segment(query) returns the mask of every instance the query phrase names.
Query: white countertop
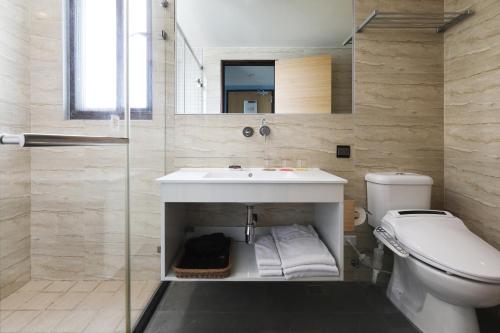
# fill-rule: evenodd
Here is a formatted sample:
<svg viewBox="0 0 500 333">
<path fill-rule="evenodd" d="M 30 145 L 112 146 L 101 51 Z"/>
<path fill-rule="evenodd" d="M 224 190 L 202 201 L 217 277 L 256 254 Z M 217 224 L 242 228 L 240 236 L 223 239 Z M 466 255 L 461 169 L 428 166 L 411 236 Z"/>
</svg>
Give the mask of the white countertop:
<svg viewBox="0 0 500 333">
<path fill-rule="evenodd" d="M 317 168 L 311 168 L 297 169 L 291 168 L 284 171 L 278 168 L 272 170 L 260 168 L 244 168 L 240 169 L 218 168 L 184 168 L 157 179 L 161 184 L 176 183 L 204 183 L 211 184 L 215 183 L 222 184 L 226 183 L 230 184 L 275 183 L 285 184 L 289 183 L 293 184 L 308 183 L 346 184 L 347 180 L 324 171 Z"/>
</svg>

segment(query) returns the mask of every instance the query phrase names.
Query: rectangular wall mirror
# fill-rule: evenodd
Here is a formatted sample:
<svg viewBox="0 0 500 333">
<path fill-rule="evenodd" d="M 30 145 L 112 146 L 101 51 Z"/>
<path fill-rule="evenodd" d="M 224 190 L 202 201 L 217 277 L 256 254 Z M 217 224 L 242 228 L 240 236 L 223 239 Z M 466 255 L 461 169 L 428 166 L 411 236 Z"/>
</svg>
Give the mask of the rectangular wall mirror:
<svg viewBox="0 0 500 333">
<path fill-rule="evenodd" d="M 311 0 L 307 1 L 287 0 L 211 0 L 185 0 L 176 2 L 176 114 L 183 114 L 305 114 L 352 113 L 352 44 L 343 45 L 353 31 L 353 0 Z"/>
</svg>

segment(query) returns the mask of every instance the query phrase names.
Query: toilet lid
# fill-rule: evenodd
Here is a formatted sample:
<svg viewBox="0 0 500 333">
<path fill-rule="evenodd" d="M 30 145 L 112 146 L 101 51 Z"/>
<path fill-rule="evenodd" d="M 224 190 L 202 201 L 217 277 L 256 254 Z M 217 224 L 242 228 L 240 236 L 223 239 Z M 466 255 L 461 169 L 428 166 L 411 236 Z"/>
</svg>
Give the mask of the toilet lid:
<svg viewBox="0 0 500 333">
<path fill-rule="evenodd" d="M 445 216 L 433 215 L 419 215 L 415 216 L 409 215 L 388 218 L 384 221 L 397 239 L 411 255 L 435 267 L 452 274 L 475 280 L 492 283 L 500 283 L 500 252 L 467 229 L 461 220 L 449 214 Z"/>
</svg>

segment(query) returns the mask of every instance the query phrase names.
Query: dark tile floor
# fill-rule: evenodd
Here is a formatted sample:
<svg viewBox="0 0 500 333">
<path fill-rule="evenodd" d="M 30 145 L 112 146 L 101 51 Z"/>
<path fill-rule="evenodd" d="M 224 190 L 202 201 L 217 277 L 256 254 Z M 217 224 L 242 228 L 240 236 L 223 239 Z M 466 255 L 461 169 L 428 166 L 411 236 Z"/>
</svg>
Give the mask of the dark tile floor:
<svg viewBox="0 0 500 333">
<path fill-rule="evenodd" d="M 366 283 L 347 282 L 337 283 L 264 283 L 208 282 L 200 283 L 178 282 L 170 285 L 148 327 L 146 333 L 209 333 L 213 332 L 220 333 L 318 333 L 329 332 L 340 333 L 344 332 L 355 333 L 377 332 L 392 333 L 418 332 L 390 302 L 385 296 L 385 287 L 376 287 Z"/>
</svg>

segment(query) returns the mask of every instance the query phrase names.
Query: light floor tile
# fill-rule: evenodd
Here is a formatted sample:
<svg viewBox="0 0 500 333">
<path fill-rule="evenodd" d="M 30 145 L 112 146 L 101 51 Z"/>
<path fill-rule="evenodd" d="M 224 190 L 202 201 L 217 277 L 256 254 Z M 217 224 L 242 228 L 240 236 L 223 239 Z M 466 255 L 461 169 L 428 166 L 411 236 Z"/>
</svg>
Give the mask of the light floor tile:
<svg viewBox="0 0 500 333">
<path fill-rule="evenodd" d="M 132 304 L 132 309 L 137 310 L 139 310 L 144 309 L 157 289 L 159 285 L 159 282 L 155 281 L 147 281 L 144 285 L 141 291 L 135 299 L 131 302 Z"/>
<path fill-rule="evenodd" d="M 131 311 L 131 323 L 133 327 L 134 327 L 138 319 L 142 312 L 143 311 L 133 311 L 135 310 Z M 125 318 L 123 318 L 115 331 L 115 333 L 124 333 L 126 329 L 126 327 Z"/>
<path fill-rule="evenodd" d="M 42 291 L 50 285 L 53 281 L 41 280 L 34 280 L 30 281 L 17 291 L 24 292 L 40 292 Z"/>
<path fill-rule="evenodd" d="M 9 311 L 5 310 L 4 311 L 0 311 L 0 322 L 7 318 L 9 315 L 13 313 L 13 311 Z"/>
<path fill-rule="evenodd" d="M 89 294 L 88 294 L 86 298 L 78 305 L 78 309 L 81 310 L 98 310 L 104 308 L 110 301 L 114 295 L 113 293 L 109 293 L 107 292 L 103 293 L 97 292 L 93 292 Z"/>
<path fill-rule="evenodd" d="M 78 304 L 80 304 L 86 296 L 87 298 L 88 293 L 80 292 L 73 292 L 69 292 L 64 294 L 53 302 L 48 308 L 50 310 L 72 310 L 76 308 Z"/>
<path fill-rule="evenodd" d="M 57 298 L 61 297 L 62 293 L 52 293 L 42 292 L 44 293 L 39 293 L 34 297 L 30 299 L 24 304 L 22 306 L 22 310 L 44 310 L 48 308 Z"/>
<path fill-rule="evenodd" d="M 44 333 L 53 332 L 54 328 L 66 317 L 71 313 L 68 311 L 43 311 L 29 324 L 23 328 L 23 333 Z"/>
<path fill-rule="evenodd" d="M 55 327 L 54 332 L 57 333 L 82 333 L 96 315 L 98 311 L 71 311 L 69 315 L 65 318 Z"/>
<path fill-rule="evenodd" d="M 124 312 L 122 311 L 105 310 L 100 312 L 95 316 L 87 327 L 84 332 L 87 333 L 111 333 L 115 331 L 124 317 Z"/>
<path fill-rule="evenodd" d="M 99 282 L 97 281 L 79 281 L 68 291 L 73 292 L 87 292 L 89 293 L 95 290 L 95 289 L 99 284 Z"/>
<path fill-rule="evenodd" d="M 145 281 L 144 290 L 145 292 L 150 294 L 152 295 L 157 290 L 160 285 L 160 281 Z"/>
<path fill-rule="evenodd" d="M 109 298 L 103 306 L 107 309 L 111 309 L 117 311 L 124 311 L 125 307 L 125 292 L 120 289 L 121 290 L 113 294 L 113 295 L 110 299 Z"/>
<path fill-rule="evenodd" d="M 135 281 L 131 283 L 130 299 L 131 297 L 131 308 L 134 310 L 141 310 L 143 307 L 143 305 L 140 297 L 145 287 L 145 281 Z"/>
<path fill-rule="evenodd" d="M 70 288 L 76 284 L 76 281 L 55 281 L 43 290 L 46 292 L 51 292 L 62 293 L 67 292 Z"/>
<path fill-rule="evenodd" d="M 18 332 L 27 333 L 81 333 L 85 331 L 89 333 L 100 333 L 125 332 L 125 285 L 123 281 L 31 281 L 20 290 L 8 296 L 0 302 L 0 333 Z M 154 281 L 133 281 L 131 287 L 131 296 L 133 304 L 132 323 L 134 323 L 140 315 L 145 305 L 156 289 L 158 282 Z"/>
<path fill-rule="evenodd" d="M 0 301 L 0 310 L 16 310 L 18 309 L 22 306 L 28 301 L 37 295 L 37 293 L 35 292 L 15 292 L 7 297 Z"/>
<path fill-rule="evenodd" d="M 116 292 L 125 285 L 123 281 L 104 281 L 99 284 L 95 290 L 97 292 Z"/>
<path fill-rule="evenodd" d="M 4 320 L 0 322 L 0 332 L 5 333 L 9 333 L 24 332 L 23 328 L 32 322 L 40 313 L 39 311 L 16 311 Z"/>
</svg>

